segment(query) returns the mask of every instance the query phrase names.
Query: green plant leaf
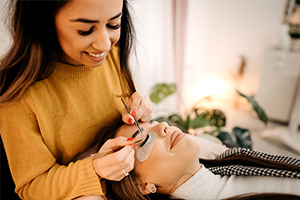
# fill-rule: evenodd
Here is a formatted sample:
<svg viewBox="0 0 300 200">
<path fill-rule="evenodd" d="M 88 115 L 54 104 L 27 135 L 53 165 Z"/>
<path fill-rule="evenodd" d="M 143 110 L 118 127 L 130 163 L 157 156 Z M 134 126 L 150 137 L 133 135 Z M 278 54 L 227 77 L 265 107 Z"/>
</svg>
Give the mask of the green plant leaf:
<svg viewBox="0 0 300 200">
<path fill-rule="evenodd" d="M 161 116 L 153 119 L 151 120 L 156 121 L 160 123 L 168 120 L 167 119 L 166 117 Z"/>
<path fill-rule="evenodd" d="M 205 116 L 204 116 L 207 111 L 207 110 L 200 112 L 198 112 L 199 109 L 198 108 L 194 108 L 192 112 L 195 113 L 195 118 L 191 120 L 190 121 L 190 125 L 189 123 L 190 128 L 194 128 L 192 129 L 204 127 L 208 125 L 209 125 L 209 120 L 206 119 Z"/>
<path fill-rule="evenodd" d="M 202 115 L 204 114 L 199 114 L 201 115 L 196 115 L 196 117 L 192 120 L 190 120 L 189 128 L 194 128 L 192 129 L 204 127 L 208 125 L 209 125 L 209 121 L 205 119 L 206 118 Z"/>
<path fill-rule="evenodd" d="M 224 144 L 228 147 L 230 148 L 234 147 L 238 147 L 238 146 L 233 140 L 231 136 L 228 132 L 221 132 L 217 135 L 217 139 L 218 137 L 223 143 Z"/>
<path fill-rule="evenodd" d="M 160 83 L 162 84 L 158 84 L 154 85 L 152 89 L 151 90 L 150 99 L 153 103 L 157 104 L 159 103 L 167 97 L 172 94 L 176 92 L 177 89 L 176 84 L 172 84 Z"/>
<path fill-rule="evenodd" d="M 295 24 L 290 26 L 289 34 L 291 37 L 291 38 L 295 39 L 299 39 L 300 37 L 300 24 Z"/>
<path fill-rule="evenodd" d="M 230 148 L 233 147 L 241 147 L 245 148 L 252 149 L 251 135 L 248 129 L 243 129 L 238 127 L 234 127 L 232 131 L 236 139 L 236 142 L 234 142 L 231 135 L 227 132 L 220 132 L 217 136 L 226 146 Z"/>
<path fill-rule="evenodd" d="M 259 119 L 265 123 L 266 125 L 268 121 L 269 120 L 265 112 L 253 98 L 244 94 L 237 90 L 235 91 L 241 96 L 245 98 L 251 103 L 253 108 L 256 112 L 258 115 Z"/>
<path fill-rule="evenodd" d="M 176 116 L 176 117 L 172 115 L 168 117 L 161 116 L 153 119 L 153 121 L 156 121 L 160 123 L 163 122 L 167 122 L 169 125 L 178 127 L 180 129 L 184 132 L 187 133 L 187 129 L 182 126 L 181 124 L 184 124 L 184 121 L 183 120 L 178 118 L 178 117 L 182 118 L 180 116 Z M 172 116 L 174 117 L 171 117 Z"/>
<path fill-rule="evenodd" d="M 236 138 L 238 146 L 245 148 L 252 149 L 252 145 L 250 131 L 247 129 L 243 129 L 238 127 L 234 127 L 232 131 Z"/>
<path fill-rule="evenodd" d="M 226 119 L 225 115 L 221 110 L 217 109 L 209 109 L 211 110 L 206 110 L 208 111 L 204 113 L 204 117 L 209 120 L 209 125 L 212 126 L 216 127 L 218 129 L 225 126 L 226 124 Z"/>
<path fill-rule="evenodd" d="M 169 123 L 174 125 L 175 123 L 179 129 L 180 128 L 183 132 L 187 132 L 189 128 L 188 125 L 188 124 L 184 119 L 183 121 L 182 117 L 177 114 L 172 114 L 174 115 L 170 115 L 168 118 L 168 121 Z"/>
</svg>

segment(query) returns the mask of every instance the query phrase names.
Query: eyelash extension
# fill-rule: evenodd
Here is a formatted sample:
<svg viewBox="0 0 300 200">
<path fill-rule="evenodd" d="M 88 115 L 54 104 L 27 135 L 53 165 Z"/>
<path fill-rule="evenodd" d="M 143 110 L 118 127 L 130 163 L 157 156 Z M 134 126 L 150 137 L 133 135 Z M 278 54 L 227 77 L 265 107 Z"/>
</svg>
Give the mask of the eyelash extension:
<svg viewBox="0 0 300 200">
<path fill-rule="evenodd" d="M 114 26 L 110 25 L 107 25 L 108 28 L 109 26 L 109 28 L 117 30 L 118 29 L 121 27 L 121 24 L 118 24 Z"/>
<path fill-rule="evenodd" d="M 141 147 L 146 143 L 149 138 L 149 133 L 146 137 L 146 138 L 140 146 Z"/>
<path fill-rule="evenodd" d="M 90 30 L 86 31 L 82 31 L 78 30 L 78 32 L 79 34 L 84 36 L 89 35 L 94 31 L 94 27 L 93 26 Z"/>
</svg>

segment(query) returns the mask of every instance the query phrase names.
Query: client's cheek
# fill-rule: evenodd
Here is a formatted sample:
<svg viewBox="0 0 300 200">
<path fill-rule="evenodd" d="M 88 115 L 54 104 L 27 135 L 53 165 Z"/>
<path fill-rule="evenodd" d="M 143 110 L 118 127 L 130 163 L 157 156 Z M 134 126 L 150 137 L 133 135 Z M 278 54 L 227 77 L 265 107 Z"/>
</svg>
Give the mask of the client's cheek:
<svg viewBox="0 0 300 200">
<path fill-rule="evenodd" d="M 149 137 L 147 141 L 136 153 L 136 157 L 138 161 L 143 162 L 147 160 L 150 154 L 156 139 L 156 133 L 153 131 L 152 130 L 149 134 Z"/>
</svg>

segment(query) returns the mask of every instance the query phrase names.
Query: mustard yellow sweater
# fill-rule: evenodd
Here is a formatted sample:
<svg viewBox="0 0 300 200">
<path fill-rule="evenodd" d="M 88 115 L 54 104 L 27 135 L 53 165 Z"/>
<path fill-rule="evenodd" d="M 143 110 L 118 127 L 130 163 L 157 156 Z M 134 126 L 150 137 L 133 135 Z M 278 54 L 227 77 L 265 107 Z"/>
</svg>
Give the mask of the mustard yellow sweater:
<svg viewBox="0 0 300 200">
<path fill-rule="evenodd" d="M 70 199 L 84 195 L 102 195 L 103 191 L 98 177 L 93 168 L 91 158 L 72 162 L 74 157 L 88 148 L 101 127 L 115 117 L 121 114 L 123 107 L 121 100 L 115 96 L 126 93 L 121 80 L 118 54 L 117 49 L 113 49 L 102 65 L 96 68 L 91 68 L 84 66 L 73 66 L 60 63 L 56 63 L 55 72 L 47 79 L 37 82 L 28 89 L 20 101 L 15 104 L 7 106 L 0 106 L 0 131 L 13 178 L 16 185 L 16 191 L 22 199 L 31 200 Z"/>
</svg>

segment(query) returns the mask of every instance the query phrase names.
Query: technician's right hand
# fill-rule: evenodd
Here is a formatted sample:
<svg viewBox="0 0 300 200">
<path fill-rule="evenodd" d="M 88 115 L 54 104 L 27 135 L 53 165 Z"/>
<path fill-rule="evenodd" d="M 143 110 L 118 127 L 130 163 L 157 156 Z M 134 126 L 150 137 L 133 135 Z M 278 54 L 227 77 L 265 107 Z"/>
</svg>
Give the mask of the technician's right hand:
<svg viewBox="0 0 300 200">
<path fill-rule="evenodd" d="M 94 169 L 100 178 L 102 178 L 115 181 L 119 181 L 123 179 L 134 167 L 134 147 L 135 143 L 133 142 L 134 138 L 129 138 L 129 139 L 120 136 L 116 138 L 108 140 L 103 145 L 98 152 L 104 151 L 109 149 L 116 148 L 124 146 L 124 147 L 116 152 L 100 157 L 94 159 L 93 162 Z"/>
</svg>

